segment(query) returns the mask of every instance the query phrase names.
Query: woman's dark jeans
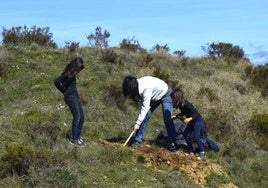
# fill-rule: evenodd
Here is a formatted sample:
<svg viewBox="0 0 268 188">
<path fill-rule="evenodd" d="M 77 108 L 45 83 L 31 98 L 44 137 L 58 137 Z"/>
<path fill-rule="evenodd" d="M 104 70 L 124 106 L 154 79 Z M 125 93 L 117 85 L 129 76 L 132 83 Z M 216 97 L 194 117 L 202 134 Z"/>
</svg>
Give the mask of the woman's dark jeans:
<svg viewBox="0 0 268 188">
<path fill-rule="evenodd" d="M 72 127 L 72 139 L 74 140 L 78 140 L 80 137 L 82 131 L 83 125 L 85 119 L 84 112 L 82 106 L 82 104 L 78 96 L 74 96 L 73 95 L 65 97 L 65 101 L 66 103 L 69 107 L 73 116 Z"/>
<path fill-rule="evenodd" d="M 202 141 L 201 140 L 201 130 L 204 126 L 204 121 L 202 117 L 200 117 L 198 118 L 192 122 L 191 122 L 187 125 L 185 130 L 183 134 L 185 140 L 186 140 L 188 147 L 189 150 L 193 150 L 191 134 L 193 131 L 194 139 L 195 140 L 196 140 L 198 147 L 199 152 L 205 151 L 204 150 L 204 146 Z"/>
</svg>

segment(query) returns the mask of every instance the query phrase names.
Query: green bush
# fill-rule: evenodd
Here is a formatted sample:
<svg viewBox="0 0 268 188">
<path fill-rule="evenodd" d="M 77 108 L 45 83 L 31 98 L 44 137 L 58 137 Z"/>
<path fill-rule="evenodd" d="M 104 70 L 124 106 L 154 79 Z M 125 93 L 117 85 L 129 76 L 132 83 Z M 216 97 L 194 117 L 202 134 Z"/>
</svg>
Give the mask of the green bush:
<svg viewBox="0 0 268 188">
<path fill-rule="evenodd" d="M 106 49 L 102 51 L 102 59 L 104 62 L 117 63 L 118 63 L 118 57 L 119 57 L 116 52 L 112 49 Z"/>
<path fill-rule="evenodd" d="M 153 72 L 153 76 L 154 76 L 163 80 L 170 86 L 173 88 L 177 86 L 178 84 L 179 83 L 175 80 L 172 80 L 170 77 L 170 76 L 167 72 L 163 70 L 159 67 L 156 67 Z"/>
<path fill-rule="evenodd" d="M 70 52 L 74 52 L 78 50 L 77 49 L 79 48 L 79 42 L 77 42 L 71 41 L 73 42 L 69 41 L 67 41 L 65 42 L 65 46 Z"/>
<path fill-rule="evenodd" d="M 235 45 L 235 46 L 230 43 L 219 42 L 217 43 L 214 42 L 210 44 L 207 44 L 207 47 L 203 46 L 202 47 L 203 51 L 204 51 L 207 53 L 208 57 L 215 59 L 217 58 L 221 58 L 227 61 L 227 62 L 234 63 L 238 62 L 239 59 L 243 58 L 245 54 L 244 53 L 243 49 L 238 46 Z"/>
<path fill-rule="evenodd" d="M 217 101 L 219 101 L 219 98 L 212 89 L 205 87 L 204 88 L 200 88 L 200 89 L 197 94 L 201 96 L 207 96 L 207 98 L 208 98 L 210 102 Z"/>
<path fill-rule="evenodd" d="M 134 39 L 134 37 L 131 39 L 123 39 L 121 43 L 119 44 L 119 48 L 123 50 L 129 50 L 127 51 L 137 52 L 138 50 L 143 52 L 144 51 L 145 51 L 141 46 L 139 43 L 139 41 Z"/>
<path fill-rule="evenodd" d="M 268 150 L 268 114 L 257 114 L 253 116 L 250 122 L 251 123 L 250 127 L 252 131 L 255 135 L 254 137 L 256 141 L 260 146 L 266 150 Z"/>
<path fill-rule="evenodd" d="M 253 66 L 251 65 L 247 66 L 244 68 L 244 70 L 246 77 L 249 77 L 251 75 L 253 68 Z"/>
<path fill-rule="evenodd" d="M 261 65 L 253 69 L 251 74 L 250 75 L 250 80 L 253 85 L 260 89 L 261 92 L 263 97 L 264 97 L 268 96 L 268 64 L 264 65 Z"/>
<path fill-rule="evenodd" d="M 27 175 L 33 171 L 34 171 L 35 167 L 41 165 L 50 164 L 51 160 L 52 153 L 47 150 L 40 150 L 36 151 L 31 147 L 19 144 L 5 144 L 5 151 L 1 154 L 0 159 L 0 177 L 2 178 L 6 177 L 10 175 L 16 174 L 20 176 L 25 175 Z"/>
<path fill-rule="evenodd" d="M 49 27 L 42 28 L 35 26 L 29 28 L 26 26 L 16 26 L 18 27 L 13 27 L 10 29 L 3 28 L 2 34 L 3 38 L 3 44 L 8 45 L 24 45 L 28 46 L 34 43 L 39 44 L 37 45 L 43 46 L 56 47 L 56 43 L 52 41 L 53 34 L 49 31 Z"/>
<path fill-rule="evenodd" d="M 33 142 L 37 143 L 41 143 L 41 144 L 46 146 L 47 145 L 50 147 L 54 147 L 57 140 L 63 133 L 61 133 L 61 129 L 57 124 L 53 122 L 49 122 L 41 123 L 40 122 L 32 125 L 28 125 L 26 128 L 26 132 Z"/>
</svg>

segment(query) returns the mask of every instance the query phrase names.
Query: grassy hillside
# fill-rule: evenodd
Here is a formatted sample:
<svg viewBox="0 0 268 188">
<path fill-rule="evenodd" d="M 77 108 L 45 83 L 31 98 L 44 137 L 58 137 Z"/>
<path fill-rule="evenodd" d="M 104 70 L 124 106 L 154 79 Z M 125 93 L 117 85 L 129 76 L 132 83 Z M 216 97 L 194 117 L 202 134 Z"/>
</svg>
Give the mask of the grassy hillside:
<svg viewBox="0 0 268 188">
<path fill-rule="evenodd" d="M 6 48 L 0 47 L 0 127 L 0 187 L 185 187 L 201 187 L 180 170 L 166 167 L 159 169 L 147 165 L 146 157 L 139 154 L 135 161 L 138 152 L 122 145 L 130 133 L 138 115 L 139 108 L 137 104 L 123 98 L 121 88 L 124 76 L 131 75 L 138 77 L 149 75 L 157 76 L 165 80 L 170 84 L 182 87 L 188 98 L 199 110 L 206 120 L 210 137 L 218 143 L 221 149 L 218 153 L 208 152 L 206 163 L 219 164 L 229 177 L 212 173 L 206 177 L 206 187 L 218 187 L 223 184 L 235 185 L 239 187 L 268 187 L 268 176 L 267 151 L 256 142 L 250 128 L 250 124 L 253 114 L 268 114 L 268 103 L 267 99 L 262 98 L 260 93 L 252 88 L 249 84 L 244 71 L 247 64 L 243 62 L 234 64 L 202 58 L 179 59 L 164 53 L 134 53 L 122 51 L 116 49 L 100 50 L 92 48 L 80 48 L 74 54 L 65 49 L 43 49 L 35 46 L 31 48 L 12 47 Z M 62 95 L 53 85 L 53 81 L 61 72 L 70 59 L 76 56 L 82 57 L 86 63 L 86 67 L 79 75 L 77 79 L 80 96 L 83 102 L 86 118 L 82 135 L 89 144 L 83 148 L 78 148 L 69 144 L 72 117 L 68 108 L 65 104 Z M 155 112 L 149 123 L 145 136 L 145 143 L 158 147 L 153 141 L 164 126 L 160 107 Z"/>
</svg>

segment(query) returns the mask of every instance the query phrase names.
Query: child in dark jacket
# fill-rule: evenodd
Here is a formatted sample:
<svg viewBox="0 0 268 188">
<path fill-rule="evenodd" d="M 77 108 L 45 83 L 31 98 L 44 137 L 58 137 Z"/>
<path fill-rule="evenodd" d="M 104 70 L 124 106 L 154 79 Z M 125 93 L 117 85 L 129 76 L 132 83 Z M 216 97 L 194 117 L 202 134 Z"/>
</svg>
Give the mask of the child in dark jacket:
<svg viewBox="0 0 268 188">
<path fill-rule="evenodd" d="M 172 117 L 173 119 L 178 118 L 180 119 L 187 125 L 185 130 L 183 134 L 185 140 L 186 140 L 188 147 L 186 151 L 184 152 L 189 153 L 194 152 L 194 149 L 192 145 L 192 141 L 190 137 L 191 133 L 193 133 L 198 146 L 199 156 L 202 159 L 206 158 L 205 157 L 205 152 L 203 143 L 201 140 L 201 129 L 205 126 L 204 121 L 202 117 L 195 107 L 185 98 L 183 91 L 178 88 L 175 88 L 171 94 L 171 97 L 173 101 L 173 104 L 174 108 L 179 108 L 181 112 L 175 116 Z"/>
<path fill-rule="evenodd" d="M 70 141 L 71 144 L 79 146 L 83 146 L 87 143 L 81 138 L 81 134 L 85 117 L 84 116 L 84 112 L 82 106 L 82 104 L 77 91 L 76 82 L 76 76 L 83 68 L 84 70 L 84 62 L 82 58 L 78 57 L 73 59 L 72 59 L 70 63 L 66 66 L 62 74 L 58 77 L 55 79 L 54 83 L 58 90 L 62 92 L 64 96 L 64 99 L 66 103 L 69 107 L 73 116 L 72 127 L 72 137 Z"/>
</svg>

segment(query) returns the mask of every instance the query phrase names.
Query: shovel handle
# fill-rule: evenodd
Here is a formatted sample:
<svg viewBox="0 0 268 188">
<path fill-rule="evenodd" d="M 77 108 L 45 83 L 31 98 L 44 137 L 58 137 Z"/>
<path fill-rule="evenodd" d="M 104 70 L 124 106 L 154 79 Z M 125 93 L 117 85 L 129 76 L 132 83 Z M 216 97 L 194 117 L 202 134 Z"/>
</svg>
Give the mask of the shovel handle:
<svg viewBox="0 0 268 188">
<path fill-rule="evenodd" d="M 127 139 L 123 146 L 127 146 L 126 145 L 129 141 L 131 137 L 132 137 L 135 132 L 136 131 L 132 131 L 128 138 Z"/>
</svg>

